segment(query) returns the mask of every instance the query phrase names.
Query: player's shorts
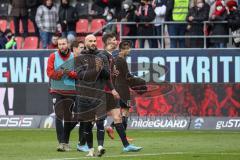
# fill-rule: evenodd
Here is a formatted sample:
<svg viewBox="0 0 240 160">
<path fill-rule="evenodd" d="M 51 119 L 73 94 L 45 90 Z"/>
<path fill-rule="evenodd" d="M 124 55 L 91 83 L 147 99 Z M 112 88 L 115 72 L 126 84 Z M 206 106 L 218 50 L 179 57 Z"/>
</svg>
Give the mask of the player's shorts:
<svg viewBox="0 0 240 160">
<path fill-rule="evenodd" d="M 106 99 L 107 111 L 112 111 L 110 110 L 120 108 L 120 101 L 115 99 L 113 95 L 109 93 L 106 94 Z"/>
<path fill-rule="evenodd" d="M 126 108 L 127 109 L 132 108 L 126 103 L 128 102 L 123 101 L 125 100 L 120 99 L 119 104 L 121 108 Z"/>
</svg>

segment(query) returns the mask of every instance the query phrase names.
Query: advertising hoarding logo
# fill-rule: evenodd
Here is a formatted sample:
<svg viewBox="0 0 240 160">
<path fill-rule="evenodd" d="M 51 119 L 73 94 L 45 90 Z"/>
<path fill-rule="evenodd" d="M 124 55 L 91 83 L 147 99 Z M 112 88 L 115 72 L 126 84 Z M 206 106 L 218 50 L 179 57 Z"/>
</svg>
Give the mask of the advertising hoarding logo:
<svg viewBox="0 0 240 160">
<path fill-rule="evenodd" d="M 44 128 L 52 128 L 53 127 L 54 119 L 54 118 L 50 116 L 46 118 L 44 122 Z"/>
<path fill-rule="evenodd" d="M 194 127 L 195 129 L 199 129 L 203 126 L 204 122 L 204 119 L 202 118 L 197 118 L 194 122 Z"/>
<path fill-rule="evenodd" d="M 33 118 L 34 117 L 22 117 L 24 116 L 18 117 L 9 117 L 5 116 L 7 117 L 0 117 L 0 127 L 6 127 L 21 128 L 27 128 L 32 126 Z"/>
<path fill-rule="evenodd" d="M 141 119 L 137 120 L 133 120 L 131 124 L 131 127 L 134 128 L 169 128 L 182 129 L 187 127 L 188 125 L 188 120 L 184 119 L 164 119 L 150 120 L 146 120 Z"/>
<path fill-rule="evenodd" d="M 233 129 L 239 128 L 240 130 L 240 119 L 230 119 L 226 121 L 217 121 L 216 125 L 216 129 L 218 130 L 226 128 Z"/>
</svg>

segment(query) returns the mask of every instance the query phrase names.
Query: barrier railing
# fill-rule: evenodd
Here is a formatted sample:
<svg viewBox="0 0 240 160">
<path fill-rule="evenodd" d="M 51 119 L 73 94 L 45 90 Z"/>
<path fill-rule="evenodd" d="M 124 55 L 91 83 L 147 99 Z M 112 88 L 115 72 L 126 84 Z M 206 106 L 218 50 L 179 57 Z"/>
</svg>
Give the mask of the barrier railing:
<svg viewBox="0 0 240 160">
<path fill-rule="evenodd" d="M 124 36 L 123 33 L 123 25 L 138 25 L 145 24 L 147 23 L 129 22 L 110 22 L 108 23 L 102 28 L 93 33 L 93 34 L 97 34 L 105 29 L 107 26 L 112 25 L 119 25 L 119 36 L 120 40 L 125 39 L 161 39 L 161 48 L 164 49 L 164 40 L 165 38 L 176 39 L 183 38 L 187 39 L 198 38 L 203 38 L 204 45 L 203 48 L 206 49 L 207 47 L 207 39 L 214 38 L 228 38 L 228 39 L 237 37 L 240 38 L 240 36 L 235 36 L 229 33 L 228 35 L 204 35 L 206 34 L 200 35 L 193 35 L 189 36 L 189 35 L 178 36 L 166 35 L 164 34 L 165 26 L 167 26 L 170 24 L 186 24 L 187 27 L 188 22 L 171 22 L 165 21 L 167 22 L 163 22 L 160 24 L 164 27 L 161 27 L 161 36 Z M 227 21 L 205 21 L 197 24 L 203 24 L 203 28 L 202 29 L 206 28 L 208 24 L 217 24 L 221 23 L 223 24 L 227 24 Z M 148 23 L 149 24 L 155 24 L 154 22 Z M 229 47 L 232 48 L 236 48 L 234 47 Z M 193 22 L 192 24 L 194 24 Z"/>
</svg>

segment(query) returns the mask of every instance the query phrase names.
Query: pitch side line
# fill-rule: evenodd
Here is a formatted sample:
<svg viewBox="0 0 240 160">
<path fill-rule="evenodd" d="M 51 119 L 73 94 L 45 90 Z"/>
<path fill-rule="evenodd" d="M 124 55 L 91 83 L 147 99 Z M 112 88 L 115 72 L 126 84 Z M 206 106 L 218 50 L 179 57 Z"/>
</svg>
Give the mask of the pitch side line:
<svg viewBox="0 0 240 160">
<path fill-rule="evenodd" d="M 105 156 L 101 157 L 104 158 L 112 158 L 129 157 L 134 157 L 147 156 L 151 156 L 168 155 L 182 155 L 187 154 L 191 155 L 189 154 L 204 155 L 234 155 L 239 156 L 240 154 L 240 153 L 204 153 L 188 152 L 165 152 L 167 153 L 149 154 L 135 154 L 123 155 L 119 155 Z M 100 158 L 98 157 L 74 157 L 72 158 L 61 158 L 45 159 L 40 159 L 43 160 L 70 160 L 85 159 Z"/>
</svg>

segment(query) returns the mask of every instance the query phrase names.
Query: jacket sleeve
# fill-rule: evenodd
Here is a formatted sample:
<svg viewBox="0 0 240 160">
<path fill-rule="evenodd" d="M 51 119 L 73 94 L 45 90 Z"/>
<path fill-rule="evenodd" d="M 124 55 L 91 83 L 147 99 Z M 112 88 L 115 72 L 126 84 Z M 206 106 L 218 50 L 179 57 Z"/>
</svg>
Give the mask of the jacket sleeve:
<svg viewBox="0 0 240 160">
<path fill-rule="evenodd" d="M 59 80 L 62 78 L 63 74 L 64 74 L 62 70 L 60 70 L 56 71 L 54 67 L 55 55 L 53 54 L 51 54 L 48 60 L 47 67 L 47 74 L 50 79 Z"/>
<path fill-rule="evenodd" d="M 224 15 L 218 16 L 215 17 L 215 21 L 225 21 L 227 17 L 227 12 L 226 11 L 222 14 Z"/>
<path fill-rule="evenodd" d="M 108 89 L 113 90 L 114 88 L 112 81 L 110 70 L 110 68 L 107 57 L 101 53 L 97 55 L 102 58 L 104 66 L 103 64 L 103 68 L 101 72 L 100 77 L 106 80 L 106 85 L 110 88 Z"/>
<path fill-rule="evenodd" d="M 150 22 L 154 20 L 155 16 L 156 16 L 154 11 L 152 7 L 149 5 L 148 10 L 148 15 L 147 16 L 143 15 L 137 16 L 137 18 L 138 18 L 140 22 Z"/>
<path fill-rule="evenodd" d="M 35 20 L 37 25 L 40 30 L 44 29 L 43 28 L 42 20 L 43 12 L 42 8 L 43 7 L 39 6 L 36 13 Z"/>
<path fill-rule="evenodd" d="M 84 58 L 80 59 L 79 57 L 77 64 L 77 67 L 75 69 L 77 73 L 77 79 L 87 82 L 95 82 L 97 79 L 99 75 L 99 71 L 96 70 L 95 65 L 93 61 L 95 61 L 95 59 L 88 60 L 92 63 L 86 64 L 83 59 Z M 88 58 L 90 58 L 89 56 Z"/>
<path fill-rule="evenodd" d="M 194 16 L 194 20 L 192 21 L 200 22 L 207 21 L 209 17 L 209 13 L 210 9 L 209 5 L 205 4 L 207 6 L 203 8 L 205 10 L 200 14 L 199 14 L 196 16 Z"/>
</svg>

